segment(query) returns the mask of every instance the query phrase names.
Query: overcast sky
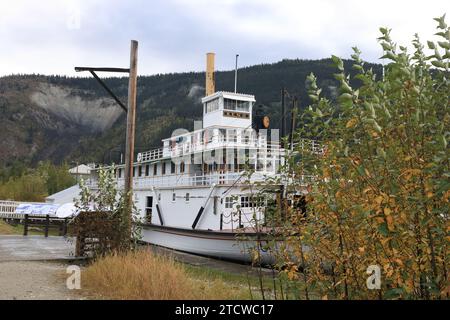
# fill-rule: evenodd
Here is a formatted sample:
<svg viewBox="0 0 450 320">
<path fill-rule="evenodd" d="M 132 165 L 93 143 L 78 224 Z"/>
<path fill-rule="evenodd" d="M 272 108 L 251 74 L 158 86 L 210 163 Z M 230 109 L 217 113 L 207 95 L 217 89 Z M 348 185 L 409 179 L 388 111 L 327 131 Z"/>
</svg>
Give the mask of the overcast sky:
<svg viewBox="0 0 450 320">
<path fill-rule="evenodd" d="M 350 56 L 352 46 L 358 46 L 363 52 L 363 59 L 375 62 L 382 53 L 376 41 L 379 26 L 386 26 L 393 29 L 392 36 L 398 44 L 408 44 L 417 31 L 423 40 L 432 39 L 436 23 L 431 19 L 447 12 L 450 16 L 450 0 L 436 0 L 407 1 L 399 0 L 307 0 L 166 0 L 162 1 L 134 0 L 0 0 L 0 75 L 23 73 L 33 73 L 74 75 L 73 66 L 106 66 L 127 67 L 129 60 L 129 43 L 131 39 L 139 40 L 139 75 L 162 73 L 204 70 L 205 53 L 211 51 L 216 53 L 216 68 L 220 70 L 234 69 L 234 55 L 240 53 L 239 66 L 276 62 L 284 58 L 319 59 L 335 54 L 345 58 Z"/>
</svg>

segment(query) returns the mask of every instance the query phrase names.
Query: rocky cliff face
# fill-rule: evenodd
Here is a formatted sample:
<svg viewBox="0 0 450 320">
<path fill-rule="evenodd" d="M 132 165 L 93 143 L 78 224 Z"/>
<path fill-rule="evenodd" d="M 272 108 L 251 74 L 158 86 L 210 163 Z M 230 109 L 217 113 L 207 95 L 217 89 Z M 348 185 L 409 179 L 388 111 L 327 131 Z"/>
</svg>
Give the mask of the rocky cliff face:
<svg viewBox="0 0 450 320">
<path fill-rule="evenodd" d="M 57 85 L 50 83 L 43 78 L 37 77 L 31 78 L 15 76 L 0 78 L 0 117 L 2 125 L 0 132 L 0 166 L 7 165 L 13 160 L 35 162 L 42 160 L 50 159 L 56 162 L 60 162 L 76 149 L 80 140 L 104 133 L 111 127 L 123 112 L 112 99 L 94 96 L 91 91 L 62 85 Z"/>
<path fill-rule="evenodd" d="M 74 125 L 79 126 L 90 132 L 102 132 L 107 129 L 109 129 L 112 125 L 123 112 L 121 108 L 119 108 L 114 100 L 107 98 L 97 98 L 91 99 L 80 96 L 78 90 L 71 88 L 63 87 L 45 83 L 40 83 L 35 91 L 31 92 L 30 97 L 31 102 L 35 104 L 49 113 Z"/>
</svg>

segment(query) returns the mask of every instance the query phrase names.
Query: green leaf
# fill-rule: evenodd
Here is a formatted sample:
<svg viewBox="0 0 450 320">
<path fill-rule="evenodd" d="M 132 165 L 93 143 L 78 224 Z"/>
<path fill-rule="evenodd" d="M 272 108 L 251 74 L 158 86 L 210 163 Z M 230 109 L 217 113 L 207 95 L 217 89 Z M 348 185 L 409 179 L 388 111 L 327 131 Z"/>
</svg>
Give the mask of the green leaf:
<svg viewBox="0 0 450 320">
<path fill-rule="evenodd" d="M 363 165 L 359 165 L 357 168 L 357 172 L 358 172 L 360 176 L 364 176 L 366 175 L 364 166 Z"/>
<path fill-rule="evenodd" d="M 397 56 L 392 53 L 392 52 L 389 51 L 385 53 L 381 58 L 382 59 L 389 59 L 395 61 L 397 60 Z"/>
<path fill-rule="evenodd" d="M 442 60 L 442 57 L 438 49 L 439 48 L 435 48 L 435 53 L 434 55 L 436 59 L 441 60 Z"/>
<path fill-rule="evenodd" d="M 403 288 L 394 288 L 386 291 L 384 295 L 384 299 L 397 299 L 401 297 L 404 293 L 404 292 Z"/>
<path fill-rule="evenodd" d="M 386 42 L 382 42 L 381 45 L 383 49 L 383 50 L 387 51 L 391 51 L 392 50 L 392 46 L 388 43 Z"/>
<path fill-rule="evenodd" d="M 386 117 L 389 119 L 391 118 L 391 115 L 387 107 L 385 106 L 384 105 L 383 110 L 384 112 Z"/>
<path fill-rule="evenodd" d="M 354 91 L 352 89 L 346 81 L 342 81 L 341 84 L 341 85 L 340 89 L 342 93 L 346 93 L 350 94 Z"/>
<path fill-rule="evenodd" d="M 449 50 L 450 50 L 450 43 L 448 42 L 446 42 L 438 41 L 438 45 L 442 48 Z"/>
<path fill-rule="evenodd" d="M 332 60 L 337 68 L 341 71 L 344 71 L 343 60 L 338 57 L 334 55 L 332 55 Z"/>
<path fill-rule="evenodd" d="M 383 35 L 385 35 L 389 33 L 389 29 L 385 27 L 380 27 L 379 30 Z"/>
<path fill-rule="evenodd" d="M 373 126 L 375 130 L 379 133 L 383 132 L 382 131 L 382 128 L 381 127 L 375 120 Z"/>
<path fill-rule="evenodd" d="M 447 24 L 445 22 L 445 13 L 443 16 L 438 18 L 434 18 L 434 20 L 438 22 L 439 24 L 438 28 L 442 29 L 446 29 L 447 28 Z"/>
<path fill-rule="evenodd" d="M 385 222 L 381 223 L 378 227 L 378 232 L 384 236 L 387 237 L 389 234 L 388 228 L 386 223 Z"/>
<path fill-rule="evenodd" d="M 429 49 L 434 50 L 436 47 L 434 43 L 435 42 L 429 41 L 427 41 L 428 47 Z"/>
<path fill-rule="evenodd" d="M 339 96 L 339 100 L 342 102 L 347 102 L 352 101 L 352 95 L 348 93 L 343 93 Z"/>
<path fill-rule="evenodd" d="M 377 154 L 380 156 L 384 159 L 386 159 L 386 153 L 383 148 L 379 147 L 377 149 Z"/>
<path fill-rule="evenodd" d="M 344 81 L 345 77 L 344 73 L 337 73 L 339 74 L 334 74 L 335 79 L 339 81 Z"/>
<path fill-rule="evenodd" d="M 445 64 L 441 61 L 433 60 L 435 61 L 431 61 L 431 64 L 436 67 L 441 68 L 445 68 Z"/>
<path fill-rule="evenodd" d="M 447 141 L 444 135 L 440 135 L 440 141 L 442 144 L 445 150 L 447 147 Z"/>
</svg>

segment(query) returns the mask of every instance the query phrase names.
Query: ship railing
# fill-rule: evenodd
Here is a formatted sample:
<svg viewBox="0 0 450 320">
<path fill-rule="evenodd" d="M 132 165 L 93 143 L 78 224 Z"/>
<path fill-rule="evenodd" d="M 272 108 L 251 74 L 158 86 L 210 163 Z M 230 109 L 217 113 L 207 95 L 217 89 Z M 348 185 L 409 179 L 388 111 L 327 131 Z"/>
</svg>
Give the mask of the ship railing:
<svg viewBox="0 0 450 320">
<path fill-rule="evenodd" d="M 236 172 L 225 172 L 223 173 L 218 173 L 202 175 L 174 175 L 150 177 L 147 176 L 143 177 L 134 177 L 133 182 L 134 188 L 147 188 L 153 186 L 157 187 L 178 186 L 208 186 L 213 184 L 221 185 L 232 184 L 242 177 L 242 173 Z M 98 184 L 95 179 L 89 179 L 84 182 L 91 189 L 98 189 Z M 261 173 L 254 173 L 251 178 L 251 181 L 265 181 L 265 176 Z M 119 189 L 124 187 L 124 179 L 119 177 L 116 181 Z"/>
<path fill-rule="evenodd" d="M 139 157 L 138 162 L 142 162 L 156 160 L 161 159 L 163 156 L 163 148 L 157 148 L 159 149 L 155 149 L 148 151 L 140 153 L 138 156 Z"/>
<path fill-rule="evenodd" d="M 162 159 L 165 154 L 171 157 L 178 157 L 195 152 L 198 152 L 210 150 L 218 148 L 228 147 L 249 148 L 257 148 L 275 150 L 280 150 L 280 142 L 267 140 L 266 138 L 247 138 L 235 139 L 228 137 L 210 141 L 201 141 L 193 143 L 189 142 L 180 143 L 170 147 L 155 149 L 139 153 L 138 156 L 137 162 L 144 162 Z"/>
<path fill-rule="evenodd" d="M 218 141 L 213 141 L 205 143 L 187 143 L 181 144 L 168 148 L 168 152 L 171 157 L 178 157 L 189 154 L 195 152 L 200 152 L 228 147 L 235 148 L 255 148 L 275 150 L 280 150 L 280 143 L 275 141 L 272 142 L 268 141 L 255 140 L 243 141 L 230 141 L 220 140 Z"/>
<path fill-rule="evenodd" d="M 21 202 L 5 200 L 0 200 L 0 218 L 18 218 L 18 214 L 15 213 L 16 209 L 21 203 Z"/>
</svg>

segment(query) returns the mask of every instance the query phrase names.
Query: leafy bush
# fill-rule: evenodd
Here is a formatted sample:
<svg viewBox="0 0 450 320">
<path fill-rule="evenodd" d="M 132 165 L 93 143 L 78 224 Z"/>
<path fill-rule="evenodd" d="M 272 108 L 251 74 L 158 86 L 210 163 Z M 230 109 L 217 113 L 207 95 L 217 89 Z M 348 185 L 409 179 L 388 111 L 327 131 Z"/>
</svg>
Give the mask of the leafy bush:
<svg viewBox="0 0 450 320">
<path fill-rule="evenodd" d="M 286 187 L 291 198 L 300 191 L 306 191 L 300 178 L 305 173 L 314 175 L 315 181 L 308 189 L 306 215 L 294 205 L 288 209 L 283 231 L 288 240 L 289 254 L 284 255 L 279 264 L 292 267 L 285 270 L 293 282 L 302 281 L 305 290 L 313 291 L 326 298 L 436 299 L 449 297 L 448 265 L 450 176 L 448 139 L 450 134 L 449 93 L 450 30 L 443 17 L 436 19 L 438 42 L 427 41 L 431 54 L 427 56 L 417 34 L 412 42 L 414 52 L 409 54 L 407 48 L 393 43 L 388 28 L 380 28 L 381 34 L 379 41 L 384 51 L 383 59 L 388 61 L 384 68 L 384 75 L 380 79 L 362 60 L 358 49 L 354 48 L 352 69 L 357 71 L 356 77 L 362 84 L 359 89 L 353 89 L 341 58 L 332 56 L 338 71 L 335 75 L 340 84 L 338 102 L 334 103 L 322 96 L 314 75 L 307 77 L 308 93 L 312 103 L 299 117 L 299 128 L 296 133 L 297 138 L 319 139 L 325 147 L 325 153 L 320 156 L 299 144 L 289 156 L 282 173 L 292 178 Z M 381 289 L 369 290 L 366 285 L 367 269 L 371 264 L 381 267 Z M 301 261 L 304 275 L 299 277 L 295 271 Z"/>
</svg>

